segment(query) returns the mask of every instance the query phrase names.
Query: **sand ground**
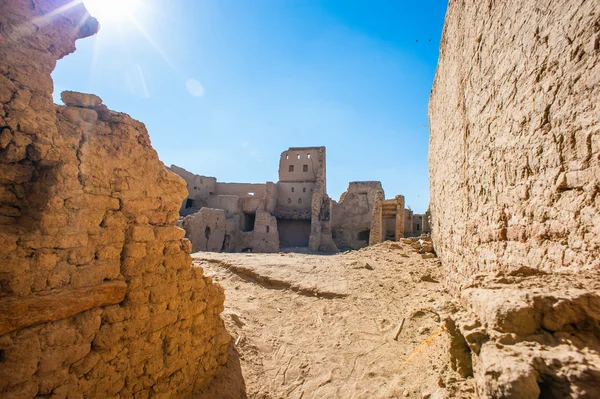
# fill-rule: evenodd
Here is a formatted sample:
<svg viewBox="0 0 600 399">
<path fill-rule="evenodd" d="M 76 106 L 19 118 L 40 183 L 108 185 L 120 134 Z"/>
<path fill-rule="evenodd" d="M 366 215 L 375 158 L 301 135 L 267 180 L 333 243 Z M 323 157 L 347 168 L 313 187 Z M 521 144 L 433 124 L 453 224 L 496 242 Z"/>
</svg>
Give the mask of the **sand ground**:
<svg viewBox="0 0 600 399">
<path fill-rule="evenodd" d="M 372 247 L 336 255 L 278 254 L 243 254 L 197 253 L 193 255 L 194 263 L 205 268 L 205 273 L 225 287 L 227 296 L 223 317 L 232 336 L 228 364 L 200 397 L 207 398 L 388 398 L 405 397 L 422 398 L 440 398 L 475 397 L 471 381 L 462 379 L 451 369 L 449 352 L 450 336 L 443 328 L 440 314 L 447 313 L 451 299 L 439 282 L 439 260 L 422 258 L 409 245 L 387 242 Z M 402 329 L 394 340 L 403 320 Z"/>
</svg>

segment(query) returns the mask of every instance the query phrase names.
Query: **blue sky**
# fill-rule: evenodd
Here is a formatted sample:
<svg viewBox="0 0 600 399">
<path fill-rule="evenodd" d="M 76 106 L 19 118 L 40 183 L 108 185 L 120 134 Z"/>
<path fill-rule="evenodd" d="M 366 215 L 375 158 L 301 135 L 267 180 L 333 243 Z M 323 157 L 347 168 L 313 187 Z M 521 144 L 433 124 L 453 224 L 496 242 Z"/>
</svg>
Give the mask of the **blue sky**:
<svg viewBox="0 0 600 399">
<path fill-rule="evenodd" d="M 392 1 L 230 0 L 101 0 L 114 6 L 95 10 L 102 27 L 98 35 L 77 42 L 78 51 L 59 61 L 54 73 L 55 99 L 64 89 L 98 94 L 109 108 L 127 113 L 146 124 L 154 147 L 165 165 L 175 164 L 198 174 L 212 176 L 224 182 L 276 182 L 279 154 L 289 147 L 327 146 L 327 191 L 336 201 L 350 181 L 377 180 L 382 182 L 387 199 L 402 193 L 406 198 L 406 204 L 419 214 L 426 210 L 429 199 L 427 159 L 428 135 L 427 104 L 436 66 L 447 0 Z M 136 6 L 132 20 L 122 8 L 133 1 L 144 1 Z"/>
</svg>

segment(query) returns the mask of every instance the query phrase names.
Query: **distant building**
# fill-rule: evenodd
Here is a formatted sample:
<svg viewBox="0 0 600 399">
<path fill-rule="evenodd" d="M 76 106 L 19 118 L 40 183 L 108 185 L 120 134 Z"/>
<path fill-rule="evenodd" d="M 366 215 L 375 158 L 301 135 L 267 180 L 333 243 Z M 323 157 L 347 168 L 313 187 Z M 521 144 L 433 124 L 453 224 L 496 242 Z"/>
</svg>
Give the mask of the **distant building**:
<svg viewBox="0 0 600 399">
<path fill-rule="evenodd" d="M 169 169 L 186 180 L 189 195 L 182 204 L 180 225 L 186 230 L 186 236 L 192 243 L 193 251 L 258 252 L 274 252 L 303 249 L 312 252 L 334 252 L 340 249 L 357 249 L 385 239 L 396 239 L 406 234 L 406 225 L 414 226 L 412 219 L 408 223 L 404 206 L 404 197 L 398 196 L 393 200 L 385 201 L 381 183 L 377 181 L 351 182 L 347 190 L 341 197 L 339 203 L 329 198 L 326 192 L 326 147 L 305 147 L 301 148 L 290 148 L 281 154 L 279 166 L 279 182 L 260 184 L 218 182 L 216 178 L 196 175 L 174 165 Z M 372 232 L 374 221 L 378 232 L 373 237 Z M 424 227 L 419 221 L 419 229 Z"/>
</svg>

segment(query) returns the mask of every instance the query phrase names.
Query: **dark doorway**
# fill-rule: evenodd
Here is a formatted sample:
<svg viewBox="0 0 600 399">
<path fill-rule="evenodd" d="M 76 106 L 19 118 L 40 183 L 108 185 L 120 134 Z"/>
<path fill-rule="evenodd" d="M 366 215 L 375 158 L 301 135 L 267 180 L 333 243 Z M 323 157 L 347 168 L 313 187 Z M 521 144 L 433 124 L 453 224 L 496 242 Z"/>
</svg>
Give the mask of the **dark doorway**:
<svg viewBox="0 0 600 399">
<path fill-rule="evenodd" d="M 227 252 L 229 249 L 230 242 L 231 240 L 231 236 L 227 234 L 226 234 L 224 238 L 223 244 L 222 247 L 221 252 Z"/>
<path fill-rule="evenodd" d="M 188 198 L 185 203 L 185 209 L 194 207 L 195 203 L 194 205 L 194 200 L 190 198 Z"/>
<path fill-rule="evenodd" d="M 242 227 L 242 231 L 245 232 L 250 232 L 254 230 L 256 215 L 255 213 L 243 213 Z"/>
<path fill-rule="evenodd" d="M 357 238 L 360 241 L 364 241 L 369 242 L 370 236 L 370 230 L 363 230 L 358 233 Z"/>
<path fill-rule="evenodd" d="M 308 247 L 311 228 L 311 220 L 277 219 L 277 226 L 279 235 L 280 247 L 284 248 L 299 247 Z"/>
</svg>

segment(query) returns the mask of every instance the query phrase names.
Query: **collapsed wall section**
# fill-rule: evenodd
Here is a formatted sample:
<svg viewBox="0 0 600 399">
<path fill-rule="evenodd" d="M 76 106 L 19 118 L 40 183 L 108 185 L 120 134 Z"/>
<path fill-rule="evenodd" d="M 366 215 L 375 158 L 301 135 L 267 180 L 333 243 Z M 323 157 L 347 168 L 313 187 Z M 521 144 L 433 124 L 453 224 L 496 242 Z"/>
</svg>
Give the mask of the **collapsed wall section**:
<svg viewBox="0 0 600 399">
<path fill-rule="evenodd" d="M 153 150 L 145 126 L 126 115 L 108 110 L 97 96 L 68 92 L 63 94 L 64 107 L 52 104 L 52 82 L 50 75 L 57 59 L 73 51 L 75 40 L 95 33 L 98 27 L 80 3 L 63 1 L 1 1 L 0 6 L 0 172 L 0 396 L 21 397 L 78 395 L 86 397 L 189 396 L 203 386 L 226 359 L 225 351 L 229 338 L 219 314 L 223 310 L 224 290 L 202 274 L 202 268 L 191 268 L 190 242 L 182 239 L 184 231 L 174 226 L 182 200 L 187 195 L 183 181 L 164 167 Z"/>
</svg>

